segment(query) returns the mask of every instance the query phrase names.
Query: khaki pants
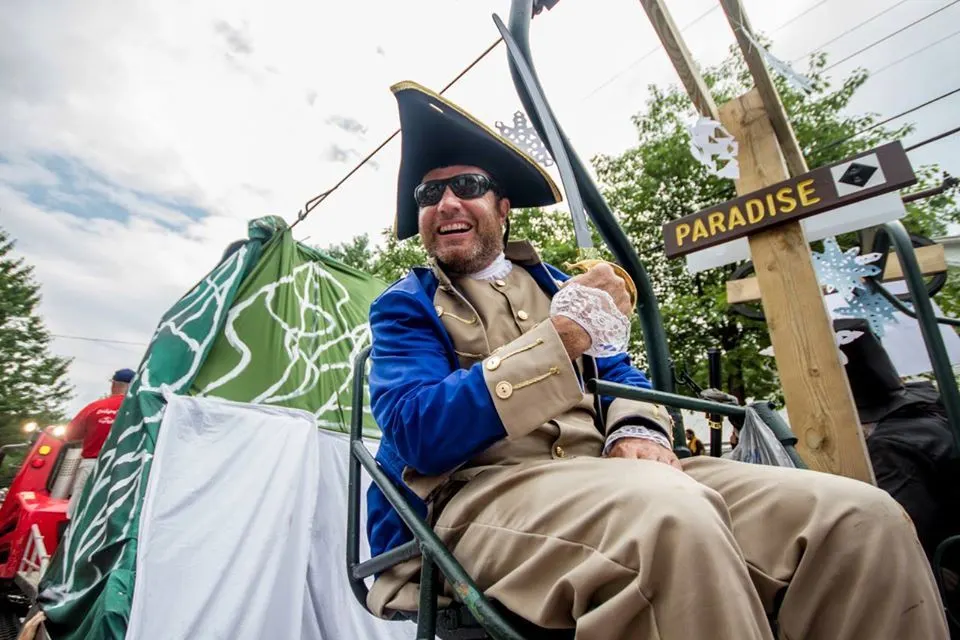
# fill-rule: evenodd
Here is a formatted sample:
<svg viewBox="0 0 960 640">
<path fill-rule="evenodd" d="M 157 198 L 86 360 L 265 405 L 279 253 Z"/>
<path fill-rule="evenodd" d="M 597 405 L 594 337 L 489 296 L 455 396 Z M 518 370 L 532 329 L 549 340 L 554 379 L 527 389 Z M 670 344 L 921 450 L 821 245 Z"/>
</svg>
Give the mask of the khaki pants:
<svg viewBox="0 0 960 640">
<path fill-rule="evenodd" d="M 706 457 L 686 458 L 683 473 L 659 462 L 587 457 L 532 463 L 486 472 L 467 483 L 442 510 L 434 529 L 488 596 L 542 627 L 577 627 L 576 640 L 624 640 L 771 639 L 767 613 L 777 610 L 782 638 L 846 640 L 945 639 L 949 637 L 939 595 L 928 563 L 907 514 L 886 493 L 864 483 L 824 473 L 755 465 Z M 368 604 L 377 614 L 416 609 L 416 586 L 405 583 L 416 574 L 416 559 L 381 576 L 372 588 Z"/>
</svg>

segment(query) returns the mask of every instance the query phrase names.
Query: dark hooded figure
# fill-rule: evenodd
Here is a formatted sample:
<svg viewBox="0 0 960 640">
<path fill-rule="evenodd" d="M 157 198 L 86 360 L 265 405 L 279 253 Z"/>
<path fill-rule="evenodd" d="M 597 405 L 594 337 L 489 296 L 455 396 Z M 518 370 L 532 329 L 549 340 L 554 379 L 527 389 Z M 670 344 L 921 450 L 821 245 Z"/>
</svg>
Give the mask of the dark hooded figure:
<svg viewBox="0 0 960 640">
<path fill-rule="evenodd" d="M 877 483 L 901 504 L 914 521 L 920 541 L 931 559 L 939 542 L 960 530 L 958 514 L 960 503 L 960 466 L 944 407 L 934 383 L 924 381 L 904 384 L 888 354 L 864 319 L 834 321 L 834 329 L 863 331 L 863 335 L 840 348 L 848 358 L 846 370 L 866 440 Z"/>
</svg>

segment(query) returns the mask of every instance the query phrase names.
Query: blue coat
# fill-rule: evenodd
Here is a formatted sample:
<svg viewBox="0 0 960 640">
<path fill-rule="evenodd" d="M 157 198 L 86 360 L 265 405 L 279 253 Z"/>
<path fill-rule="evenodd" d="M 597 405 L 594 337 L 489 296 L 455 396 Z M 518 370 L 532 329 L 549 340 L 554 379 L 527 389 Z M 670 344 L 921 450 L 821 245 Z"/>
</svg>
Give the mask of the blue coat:
<svg viewBox="0 0 960 640">
<path fill-rule="evenodd" d="M 426 517 L 427 505 L 402 482 L 403 469 L 407 466 L 426 476 L 439 476 L 465 463 L 507 435 L 484 380 L 481 362 L 462 370 L 450 338 L 434 309 L 434 299 L 439 283 L 435 274 L 428 268 L 416 268 L 381 294 L 371 305 L 370 320 L 373 339 L 369 384 L 372 413 L 383 434 L 376 459 L 385 472 L 422 517 Z M 368 516 L 367 531 L 372 555 L 376 556 L 412 539 L 412 535 L 379 488 L 373 483 L 368 492 Z M 646 376 L 631 364 L 628 355 L 597 359 L 598 375 L 604 380 L 646 388 L 651 386 Z M 543 291 L 552 296 L 569 276 L 544 262 L 531 265 L 514 265 L 527 270 Z M 601 397 L 601 407 L 604 414 L 613 398 Z M 464 416 L 470 416 L 470 429 L 464 428 Z"/>
</svg>

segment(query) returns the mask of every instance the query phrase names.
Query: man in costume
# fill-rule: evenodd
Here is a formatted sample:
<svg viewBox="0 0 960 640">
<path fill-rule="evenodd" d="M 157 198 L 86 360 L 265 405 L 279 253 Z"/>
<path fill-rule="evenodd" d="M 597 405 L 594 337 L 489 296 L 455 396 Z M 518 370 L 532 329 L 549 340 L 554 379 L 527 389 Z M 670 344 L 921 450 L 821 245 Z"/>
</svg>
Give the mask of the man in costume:
<svg viewBox="0 0 960 640">
<path fill-rule="evenodd" d="M 938 591 L 909 517 L 887 493 L 862 482 L 828 474 L 747 464 L 701 456 L 678 461 L 671 448 L 672 423 L 664 407 L 584 393 L 583 372 L 594 368 L 602 379 L 649 388 L 649 382 L 625 355 L 631 306 L 624 282 L 605 264 L 573 278 L 542 262 L 528 242 L 507 242 L 509 208 L 549 205 L 561 199 L 554 182 L 533 160 L 452 103 L 412 82 L 393 86 L 403 130 L 396 231 L 399 240 L 419 234 L 431 260 L 392 285 L 371 305 L 372 352 L 370 384 L 372 410 L 383 435 L 376 459 L 489 597 L 541 627 L 575 628 L 578 640 L 772 638 L 767 614 L 776 614 L 784 637 L 845 639 L 948 638 Z M 380 617 L 417 609 L 418 559 L 378 575 L 367 603 Z M 375 485 L 368 494 L 368 534 L 373 555 L 412 539 L 409 532 Z"/>
</svg>

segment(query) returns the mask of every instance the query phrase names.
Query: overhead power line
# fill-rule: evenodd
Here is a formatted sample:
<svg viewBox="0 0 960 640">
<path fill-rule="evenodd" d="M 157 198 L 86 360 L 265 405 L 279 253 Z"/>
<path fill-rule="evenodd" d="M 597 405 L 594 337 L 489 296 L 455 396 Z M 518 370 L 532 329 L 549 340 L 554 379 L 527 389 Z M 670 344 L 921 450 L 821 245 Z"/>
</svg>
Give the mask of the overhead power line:
<svg viewBox="0 0 960 640">
<path fill-rule="evenodd" d="M 816 52 L 822 51 L 826 47 L 869 23 L 908 1 L 909 0 L 900 0 L 900 1 L 874 15 L 847 29 L 831 39 L 819 45 L 809 52 L 791 61 L 791 63 L 796 63 L 801 61 Z"/>
<path fill-rule="evenodd" d="M 352 168 L 343 178 L 330 188 L 307 201 L 301 211 L 297 215 L 297 219 L 291 224 L 291 229 L 304 219 L 317 206 L 342 185 L 378 153 L 394 138 L 400 133 L 399 127 L 379 145 Z M 455 84 L 504 40 L 500 37 L 475 58 L 444 87 L 438 93 L 442 95 Z"/>
<path fill-rule="evenodd" d="M 835 140 L 822 147 L 823 150 L 832 148 L 866 132 L 921 109 L 960 92 L 960 87 L 959 87 L 930 99 L 921 104 L 917 105 L 857 131 L 837 140 Z"/>
<path fill-rule="evenodd" d="M 628 65 L 607 79 L 584 96 L 581 100 L 586 100 L 594 95 L 635 67 L 647 58 L 663 49 L 662 44 L 652 48 L 634 60 Z M 832 0 L 821 0 L 803 11 L 782 23 L 772 30 L 771 34 L 779 31 L 798 20 L 815 9 Z M 716 5 L 701 14 L 680 28 L 680 34 L 685 32 L 719 9 L 721 5 Z"/>
<path fill-rule="evenodd" d="M 891 33 L 843 58 L 826 67 L 823 71 L 827 71 L 851 59 L 903 32 L 960 2 L 960 0 L 953 0 L 945 5 Z"/>
<path fill-rule="evenodd" d="M 635 67 L 644 60 L 663 49 L 662 45 L 658 45 L 647 51 L 639 57 L 635 59 L 628 65 L 613 75 L 609 77 L 580 100 L 585 100 L 589 98 Z M 681 34 L 692 27 L 711 14 L 719 9 L 721 5 L 714 5 L 713 7 L 704 12 L 679 29 Z"/>
<path fill-rule="evenodd" d="M 954 128 L 930 137 L 906 147 L 904 150 L 908 152 L 955 134 L 960 133 L 960 126 Z"/>
<path fill-rule="evenodd" d="M 781 24 L 770 31 L 771 34 L 775 33 L 804 16 L 823 5 L 832 0 L 822 0 L 809 7 Z M 905 1 L 907 0 L 900 0 Z"/>
<path fill-rule="evenodd" d="M 307 201 L 290 228 L 293 228 L 329 196 L 341 186 L 397 136 L 401 132 L 398 128 L 366 156 L 357 163 L 346 175 L 330 188 Z M 960 0 L 953 0 L 947 4 L 885 36 L 873 42 L 827 67 L 823 71 L 831 69 L 909 29 L 960 2 Z M 908 0 L 901 0 L 841 33 L 803 56 L 792 61 L 796 63 L 905 3 Z M 851 138 L 952 95 L 960 89 L 956 89 L 841 139 L 830 143 L 826 148 L 838 145 Z M 471 70 L 502 42 L 502 38 L 498 38 L 453 78 L 440 92 L 441 96 Z M 606 80 L 581 99 L 586 100 L 647 58 L 662 49 L 661 45 L 646 52 L 623 69 Z M 959 30 L 881 67 L 871 74 L 876 75 L 907 59 L 960 34 Z M 773 29 L 770 33 L 776 33 L 831 0 L 820 0 Z M 695 18 L 680 29 L 681 33 L 694 26 L 718 9 L 720 5 L 715 5 Z M 109 342 L 111 341 L 93 339 L 96 341 Z M 940 135 L 945 137 L 950 132 Z"/>
<path fill-rule="evenodd" d="M 871 78 L 908 59 L 960 34 L 960 29 L 946 36 L 924 46 L 885 65 L 877 69 L 870 71 L 869 76 Z"/>
<path fill-rule="evenodd" d="M 147 343 L 117 340 L 101 338 L 55 334 L 49 334 L 53 337 L 57 338 L 92 342 L 99 343 L 113 344 L 146 347 Z"/>
</svg>

